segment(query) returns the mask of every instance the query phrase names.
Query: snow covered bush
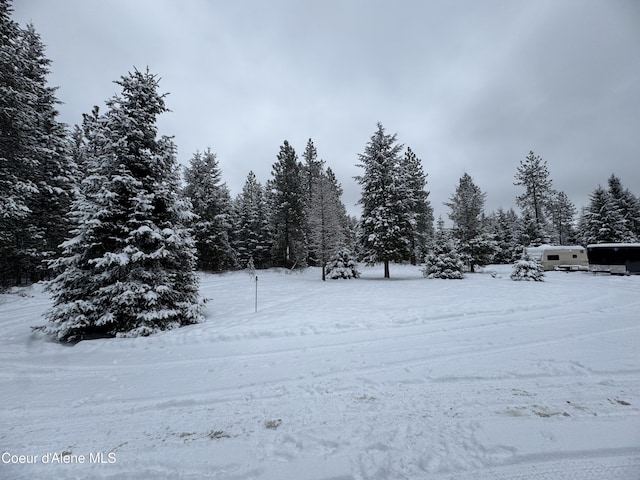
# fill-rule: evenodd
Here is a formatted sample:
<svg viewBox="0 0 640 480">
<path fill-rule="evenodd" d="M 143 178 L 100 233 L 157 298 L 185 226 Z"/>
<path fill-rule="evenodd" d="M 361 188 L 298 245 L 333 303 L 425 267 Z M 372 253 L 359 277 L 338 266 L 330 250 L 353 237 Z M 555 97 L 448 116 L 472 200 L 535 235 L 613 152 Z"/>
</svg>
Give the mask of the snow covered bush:
<svg viewBox="0 0 640 480">
<path fill-rule="evenodd" d="M 440 246 L 435 250 L 427 255 L 424 268 L 422 270 L 424 276 L 428 278 L 455 279 L 460 279 L 464 278 L 463 272 L 465 267 L 464 261 L 451 242 L 448 242 L 447 244 Z"/>
<path fill-rule="evenodd" d="M 437 223 L 436 235 L 434 248 L 427 256 L 425 260 L 425 266 L 422 270 L 424 276 L 428 278 L 455 279 L 462 279 L 465 266 L 462 256 L 459 252 L 454 241 L 449 234 L 444 228 L 444 223 L 440 217 Z"/>
<path fill-rule="evenodd" d="M 248 261 L 246 267 L 245 271 L 249 274 L 252 279 L 254 279 L 256 275 L 256 270 L 253 258 L 253 256 L 250 256 Z"/>
<path fill-rule="evenodd" d="M 520 260 L 515 262 L 511 276 L 511 279 L 515 281 L 544 281 L 544 274 L 542 265 L 525 253 Z"/>
<path fill-rule="evenodd" d="M 342 278 L 346 279 L 355 278 L 359 278 L 360 273 L 357 269 L 356 263 L 351 253 L 348 249 L 342 249 L 335 254 L 327 264 L 325 267 L 325 271 L 327 278 L 336 279 Z"/>
</svg>

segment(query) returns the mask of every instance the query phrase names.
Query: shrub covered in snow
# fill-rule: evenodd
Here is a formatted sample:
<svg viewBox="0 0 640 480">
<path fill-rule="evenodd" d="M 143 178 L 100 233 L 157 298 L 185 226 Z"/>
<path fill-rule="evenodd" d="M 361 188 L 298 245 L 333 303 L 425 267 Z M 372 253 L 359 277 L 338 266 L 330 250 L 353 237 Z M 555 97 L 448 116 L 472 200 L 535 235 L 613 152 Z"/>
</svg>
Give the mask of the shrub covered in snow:
<svg viewBox="0 0 640 480">
<path fill-rule="evenodd" d="M 513 272 L 511 275 L 511 279 L 515 281 L 544 281 L 544 274 L 542 265 L 525 253 L 520 260 L 516 261 L 513 267 Z"/>
<path fill-rule="evenodd" d="M 357 268 L 356 263 L 351 253 L 348 249 L 342 249 L 337 252 L 325 266 L 325 273 L 328 278 L 334 279 L 345 278 L 343 279 L 357 278 L 361 275 Z"/>
<path fill-rule="evenodd" d="M 255 278 L 256 274 L 256 269 L 254 261 L 253 256 L 250 256 L 248 261 L 246 267 L 245 271 L 249 274 L 252 279 Z"/>
<path fill-rule="evenodd" d="M 442 243 L 437 245 L 433 251 L 427 255 L 424 268 L 422 270 L 424 276 L 430 278 L 453 279 L 460 279 L 464 278 L 463 272 L 465 264 L 452 241 L 447 240 Z"/>
</svg>

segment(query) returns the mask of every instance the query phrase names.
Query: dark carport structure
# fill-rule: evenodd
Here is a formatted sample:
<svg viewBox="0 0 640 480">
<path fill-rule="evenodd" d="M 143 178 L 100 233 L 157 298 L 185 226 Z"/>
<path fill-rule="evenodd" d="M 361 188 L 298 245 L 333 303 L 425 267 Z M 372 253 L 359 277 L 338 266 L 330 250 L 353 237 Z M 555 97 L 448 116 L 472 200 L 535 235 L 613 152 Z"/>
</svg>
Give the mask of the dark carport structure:
<svg viewBox="0 0 640 480">
<path fill-rule="evenodd" d="M 587 246 L 587 252 L 589 263 L 589 270 L 595 273 L 626 274 L 640 274 L 640 243 L 606 243 L 602 244 L 592 244 Z"/>
</svg>

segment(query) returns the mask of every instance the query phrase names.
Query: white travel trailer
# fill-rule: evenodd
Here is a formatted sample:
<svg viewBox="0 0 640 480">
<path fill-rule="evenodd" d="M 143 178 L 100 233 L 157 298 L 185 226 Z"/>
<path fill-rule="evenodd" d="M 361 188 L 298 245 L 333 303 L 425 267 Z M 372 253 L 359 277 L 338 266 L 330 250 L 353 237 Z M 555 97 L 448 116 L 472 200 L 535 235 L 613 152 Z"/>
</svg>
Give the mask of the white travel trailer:
<svg viewBox="0 0 640 480">
<path fill-rule="evenodd" d="M 586 250 L 583 246 L 565 246 L 549 245 L 545 244 L 537 247 L 529 247 L 525 248 L 526 253 L 532 258 L 540 262 L 545 271 L 555 270 L 572 271 L 589 271 L 589 263 Z"/>
</svg>

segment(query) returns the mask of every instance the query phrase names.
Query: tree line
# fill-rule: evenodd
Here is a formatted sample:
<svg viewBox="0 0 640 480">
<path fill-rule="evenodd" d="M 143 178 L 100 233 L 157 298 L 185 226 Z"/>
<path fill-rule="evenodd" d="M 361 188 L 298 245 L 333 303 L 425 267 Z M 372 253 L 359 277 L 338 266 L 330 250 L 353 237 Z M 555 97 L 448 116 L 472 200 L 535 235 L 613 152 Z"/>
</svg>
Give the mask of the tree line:
<svg viewBox="0 0 640 480">
<path fill-rule="evenodd" d="M 445 230 L 442 218 L 435 222 L 422 162 L 411 148 L 398 143 L 397 134 L 388 134 L 380 122 L 358 158 L 361 218 L 350 218 L 342 201 L 342 188 L 331 168 L 319 156 L 313 141 L 309 139 L 300 158 L 286 139 L 276 155 L 270 178 L 263 184 L 249 171 L 242 191 L 233 199 L 221 173 L 217 156 L 210 148 L 194 153 L 187 167 L 181 167 L 176 160 L 176 147 L 171 138 L 157 135 L 156 117 L 168 111 L 155 74 L 133 70 L 115 82 L 121 91 L 106 101 L 104 111 L 95 106 L 72 130 L 58 120 L 56 89 L 47 85 L 49 66 L 40 37 L 31 24 L 23 29 L 11 19 L 11 1 L 0 1 L 0 288 L 48 279 L 55 306 L 47 313 L 48 332 L 65 341 L 96 335 L 141 335 L 196 322 L 201 318 L 196 269 L 212 272 L 250 268 L 319 266 L 324 280 L 328 264 L 339 269 L 350 264 L 351 272 L 331 276 L 357 276 L 354 259 L 370 264 L 383 263 L 385 277 L 389 277 L 391 262 L 449 264 L 448 269 L 514 261 L 525 245 L 638 241 L 640 234 L 640 201 L 612 174 L 607 188 L 599 187 L 591 194 L 589 206 L 579 214 L 564 192 L 555 191 L 545 162 L 531 151 L 517 168 L 514 183 L 525 190 L 515 199 L 521 211 L 500 209 L 487 215 L 484 208 L 485 194 L 465 172 L 447 203 L 453 227 Z"/>
</svg>

